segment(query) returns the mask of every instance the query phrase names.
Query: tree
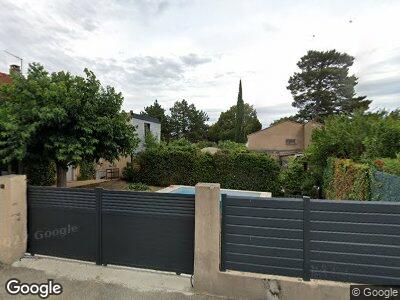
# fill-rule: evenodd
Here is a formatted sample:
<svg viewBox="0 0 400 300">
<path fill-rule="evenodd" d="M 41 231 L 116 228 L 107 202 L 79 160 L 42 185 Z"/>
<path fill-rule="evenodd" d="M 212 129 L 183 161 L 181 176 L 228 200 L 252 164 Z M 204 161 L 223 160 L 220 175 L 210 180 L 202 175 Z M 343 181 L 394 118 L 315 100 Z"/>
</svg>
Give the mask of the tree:
<svg viewBox="0 0 400 300">
<path fill-rule="evenodd" d="M 83 161 L 96 161 L 102 158 L 111 161 L 122 155 L 130 155 L 137 146 L 138 142 L 133 125 L 129 123 L 128 115 L 121 112 L 123 97 L 111 87 L 102 87 L 93 72 L 85 69 L 85 77 L 74 76 L 67 72 L 60 72 L 49 74 L 41 65 L 34 63 L 29 66 L 27 77 L 15 76 L 12 84 L 1 88 L 1 94 L 4 102 L 0 108 L 5 117 L 0 119 L 1 125 L 5 130 L 0 133 L 0 155 L 5 164 L 15 159 L 21 161 L 29 157 L 41 156 L 56 164 L 57 172 L 57 186 L 66 186 L 66 172 L 69 165 L 77 165 Z"/>
<path fill-rule="evenodd" d="M 301 120 L 310 120 L 323 121 L 327 116 L 339 114 L 351 115 L 358 110 L 367 110 L 371 101 L 366 99 L 366 96 L 356 97 L 355 90 L 357 83 L 357 78 L 353 75 L 349 76 L 349 69 L 353 64 L 355 58 L 345 53 L 336 52 L 336 50 L 324 51 L 318 51 L 310 50 L 306 55 L 301 58 L 297 65 L 300 69 L 300 72 L 296 72 L 290 77 L 288 87 L 294 99 L 292 105 L 300 110 L 298 115 Z"/>
<path fill-rule="evenodd" d="M 167 141 L 170 139 L 171 131 L 168 117 L 165 113 L 165 109 L 159 104 L 157 100 L 155 100 L 154 104 L 151 105 L 144 108 L 144 110 L 139 114 L 143 115 L 147 115 L 156 118 L 160 121 L 161 125 L 161 136 L 163 140 Z"/>
<path fill-rule="evenodd" d="M 318 170 L 315 171 L 321 175 L 327 164 L 327 159 L 331 157 L 347 159 L 358 161 L 385 157 L 396 158 L 396 153 L 400 153 L 400 118 L 395 114 L 384 112 L 364 114 L 358 113 L 351 117 L 343 115 L 339 116 L 333 116 L 326 119 L 325 126 L 319 129 L 314 130 L 312 137 L 312 142 L 305 152 L 307 158 L 311 165 Z"/>
<path fill-rule="evenodd" d="M 283 122 L 288 121 L 301 122 L 301 120 L 299 120 L 299 118 L 295 115 L 296 116 L 282 117 L 278 119 L 273 121 L 269 126 L 273 126 Z"/>
<path fill-rule="evenodd" d="M 171 130 L 171 134 L 172 138 L 176 139 L 185 138 L 192 142 L 196 142 L 201 140 L 206 137 L 208 127 L 205 122 L 209 119 L 206 113 L 200 110 L 197 110 L 194 104 L 188 104 L 186 100 L 185 100 L 175 102 L 174 106 L 170 109 L 171 115 L 170 120 Z"/>
<path fill-rule="evenodd" d="M 235 104 L 225 112 L 221 113 L 217 122 L 210 126 L 208 134 L 208 138 L 212 141 L 228 140 L 235 141 L 236 139 L 236 114 L 237 108 Z M 247 137 L 248 134 L 252 133 L 261 129 L 262 125 L 257 117 L 257 113 L 253 106 L 249 104 L 245 103 L 244 106 L 244 117 L 243 121 L 244 133 Z"/>
<path fill-rule="evenodd" d="M 236 118 L 235 137 L 235 141 L 241 143 L 247 142 L 246 141 L 246 137 L 244 131 L 244 103 L 242 95 L 242 88 L 241 79 L 239 83 L 239 87 L 238 98 L 236 108 Z"/>
</svg>

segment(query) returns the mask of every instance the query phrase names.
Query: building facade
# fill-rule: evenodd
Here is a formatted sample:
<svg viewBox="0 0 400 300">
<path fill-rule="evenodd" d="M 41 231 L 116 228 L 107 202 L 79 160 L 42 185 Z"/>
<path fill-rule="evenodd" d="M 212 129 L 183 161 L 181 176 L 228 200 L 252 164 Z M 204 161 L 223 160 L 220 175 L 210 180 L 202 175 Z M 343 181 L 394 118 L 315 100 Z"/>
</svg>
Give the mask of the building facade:
<svg viewBox="0 0 400 300">
<path fill-rule="evenodd" d="M 312 121 L 305 124 L 292 121 L 285 121 L 248 135 L 247 148 L 255 151 L 266 152 L 278 157 L 286 156 L 290 156 L 302 153 L 307 148 L 311 142 L 312 131 L 316 128 L 320 128 L 322 124 Z"/>
</svg>

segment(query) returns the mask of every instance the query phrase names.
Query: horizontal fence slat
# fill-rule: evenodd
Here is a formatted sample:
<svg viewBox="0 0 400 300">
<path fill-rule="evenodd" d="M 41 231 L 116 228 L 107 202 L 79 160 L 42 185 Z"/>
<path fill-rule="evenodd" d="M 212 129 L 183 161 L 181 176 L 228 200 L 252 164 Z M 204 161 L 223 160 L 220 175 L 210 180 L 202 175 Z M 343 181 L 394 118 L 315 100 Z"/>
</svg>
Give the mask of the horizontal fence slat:
<svg viewBox="0 0 400 300">
<path fill-rule="evenodd" d="M 269 236 L 270 237 L 276 237 L 297 239 L 301 239 L 303 235 L 302 234 L 302 230 L 290 229 L 271 228 L 248 226 L 236 225 L 232 225 L 226 224 L 225 229 L 226 234 L 237 234 L 257 236 L 265 237 Z"/>
<path fill-rule="evenodd" d="M 367 254 L 346 253 L 327 251 L 321 251 L 311 250 L 311 256 L 313 260 L 322 261 L 332 262 L 347 263 L 354 263 L 376 265 L 387 266 L 391 266 L 400 268 L 400 257 L 387 256 L 374 254 L 375 255 Z"/>
<path fill-rule="evenodd" d="M 225 248 L 226 252 L 232 252 L 237 253 L 257 255 L 264 256 L 274 256 L 286 258 L 293 258 L 302 259 L 302 250 L 298 249 L 292 249 L 276 247 L 258 246 L 251 245 L 237 244 L 226 243 Z"/>
<path fill-rule="evenodd" d="M 388 225 L 372 223 L 359 223 L 339 222 L 317 221 L 311 220 L 311 231 L 326 231 L 339 232 L 362 233 L 380 234 L 395 235 L 400 235 L 400 225 Z"/>
<path fill-rule="evenodd" d="M 344 212 L 367 213 L 372 213 L 395 214 L 400 214 L 400 202 L 396 203 L 383 202 L 375 201 L 356 201 L 334 200 L 321 200 L 313 199 L 311 202 L 311 211 L 323 211 Z"/>
<path fill-rule="evenodd" d="M 253 245 L 266 246 L 286 248 L 302 249 L 302 240 L 300 239 L 273 238 L 268 236 L 264 237 L 245 235 L 225 234 L 225 241 L 229 243 L 236 244 L 242 244 Z"/>
<path fill-rule="evenodd" d="M 389 224 L 400 225 L 400 219 L 398 215 L 394 214 L 369 213 L 364 213 L 342 212 L 320 211 L 311 211 L 311 219 L 318 221 L 337 221 L 341 222 L 362 223 L 368 223 Z"/>
<path fill-rule="evenodd" d="M 278 219 L 270 218 L 250 217 L 238 216 L 226 215 L 225 217 L 227 224 L 234 225 L 241 225 L 250 226 L 263 227 L 291 229 L 297 229 L 302 230 L 302 220 L 296 220 Z"/>
<path fill-rule="evenodd" d="M 372 254 L 378 254 L 388 256 L 398 256 L 400 252 L 400 247 L 395 246 L 383 245 L 360 244 L 350 243 L 335 242 L 317 241 L 311 241 L 311 250 L 326 251 L 338 252 L 345 253 Z"/>
<path fill-rule="evenodd" d="M 288 219 L 297 219 L 302 220 L 303 216 L 303 212 L 299 210 L 285 209 L 278 209 L 258 207 L 247 207 L 227 206 L 224 211 L 226 215 L 248 216 L 261 217 L 266 217 Z"/>
<path fill-rule="evenodd" d="M 302 259 L 285 258 L 281 257 L 269 256 L 263 256 L 246 254 L 238 253 L 226 252 L 226 260 L 231 262 L 246 263 L 272 266 L 296 268 L 301 269 L 303 265 Z"/>
<path fill-rule="evenodd" d="M 225 200 L 226 202 L 226 206 L 254 207 L 266 208 L 287 209 L 297 209 L 302 210 L 302 199 L 282 198 L 253 198 L 233 196 L 227 196 Z"/>
<path fill-rule="evenodd" d="M 337 232 L 313 231 L 311 231 L 311 240 L 320 241 L 344 242 L 355 243 L 374 244 L 389 245 L 393 245 L 400 246 L 400 236 L 392 235 L 379 234 L 361 233 Z"/>
</svg>

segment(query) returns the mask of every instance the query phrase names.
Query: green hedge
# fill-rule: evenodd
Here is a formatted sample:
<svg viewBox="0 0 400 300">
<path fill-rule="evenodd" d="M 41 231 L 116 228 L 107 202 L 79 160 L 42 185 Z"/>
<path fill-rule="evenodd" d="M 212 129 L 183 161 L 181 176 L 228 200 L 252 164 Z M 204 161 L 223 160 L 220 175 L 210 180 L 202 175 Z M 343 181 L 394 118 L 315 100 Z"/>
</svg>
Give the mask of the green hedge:
<svg viewBox="0 0 400 300">
<path fill-rule="evenodd" d="M 356 163 L 348 159 L 329 159 L 327 167 L 325 170 L 324 179 L 324 194 L 326 199 L 351 200 L 371 200 L 371 176 L 370 165 L 364 164 Z"/>
<path fill-rule="evenodd" d="M 396 157 L 398 158 L 387 158 L 375 159 L 373 163 L 377 170 L 388 173 L 393 175 L 400 176 L 400 157 Z"/>
<path fill-rule="evenodd" d="M 79 164 L 80 168 L 79 177 L 76 179 L 81 180 L 90 180 L 95 178 L 96 171 L 95 168 L 95 163 L 91 161 L 83 161 Z"/>
<path fill-rule="evenodd" d="M 222 188 L 264 191 L 269 191 L 275 194 L 279 191 L 279 166 L 270 156 L 260 153 L 234 153 L 222 151 L 213 155 L 196 151 L 184 151 L 173 149 L 150 149 L 139 154 L 132 165 L 128 167 L 124 172 L 124 177 L 129 181 L 143 182 L 150 185 L 163 186 L 167 186 L 172 184 L 187 185 L 194 185 L 199 182 L 215 182 L 220 183 Z"/>
<path fill-rule="evenodd" d="M 32 185 L 43 186 L 50 186 L 55 184 L 56 176 L 56 167 L 54 163 L 49 161 L 41 160 L 34 160 L 36 161 L 30 160 L 32 161 L 26 161 L 24 165 L 27 178 L 28 184 Z"/>
</svg>

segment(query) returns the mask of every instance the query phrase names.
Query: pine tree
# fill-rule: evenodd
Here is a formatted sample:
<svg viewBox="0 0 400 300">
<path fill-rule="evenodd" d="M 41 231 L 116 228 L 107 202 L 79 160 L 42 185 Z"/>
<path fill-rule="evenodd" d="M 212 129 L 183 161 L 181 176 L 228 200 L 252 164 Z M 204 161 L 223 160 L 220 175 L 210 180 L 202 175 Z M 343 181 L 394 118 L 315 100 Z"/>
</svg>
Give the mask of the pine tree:
<svg viewBox="0 0 400 300">
<path fill-rule="evenodd" d="M 235 138 L 236 142 L 238 142 L 242 143 L 246 142 L 246 138 L 244 132 L 244 103 L 242 95 L 242 88 L 241 79 L 239 83 L 239 87 L 238 98 L 236 108 L 236 121 Z"/>
<path fill-rule="evenodd" d="M 371 101 L 366 99 L 366 96 L 356 96 L 355 87 L 357 84 L 357 77 L 353 75 L 349 75 L 349 69 L 353 64 L 355 58 L 345 53 L 341 53 L 335 50 L 328 51 L 310 51 L 304 56 L 300 60 L 297 64 L 301 72 L 296 72 L 290 77 L 288 88 L 290 90 L 294 100 L 292 105 L 300 110 L 296 116 L 299 120 L 312 120 L 323 121 L 327 116 L 341 114 L 351 115 L 358 110 L 367 110 Z"/>
</svg>

